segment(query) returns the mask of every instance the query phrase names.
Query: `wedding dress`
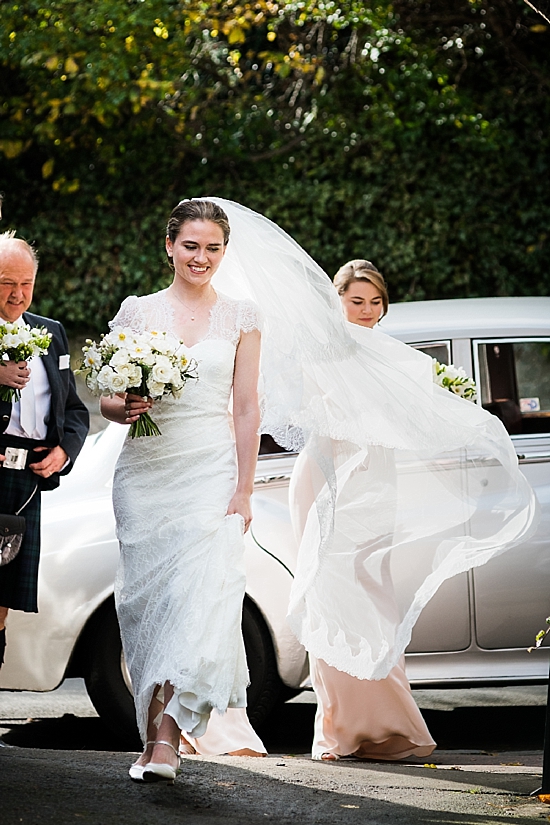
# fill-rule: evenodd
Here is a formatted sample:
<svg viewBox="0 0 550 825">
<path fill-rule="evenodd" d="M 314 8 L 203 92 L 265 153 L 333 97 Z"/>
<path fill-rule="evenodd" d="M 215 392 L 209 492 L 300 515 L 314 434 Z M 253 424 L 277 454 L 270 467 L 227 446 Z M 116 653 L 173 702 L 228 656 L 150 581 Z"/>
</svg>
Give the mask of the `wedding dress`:
<svg viewBox="0 0 550 825">
<path fill-rule="evenodd" d="M 225 515 L 237 481 L 235 445 L 230 431 L 228 413 L 236 349 L 241 334 L 258 328 L 258 316 L 252 303 L 218 295 L 210 315 L 209 332 L 188 351 L 198 364 L 198 380 L 188 382 L 180 399 L 167 397 L 155 403 L 151 413 L 163 434 L 159 437 L 126 438 L 115 470 L 113 497 L 121 559 L 115 583 L 115 597 L 125 658 L 131 675 L 139 733 L 146 742 L 147 712 L 156 687 L 169 681 L 175 692 L 166 709 L 183 731 L 200 743 L 212 710 L 243 709 L 231 713 L 225 736 L 219 739 L 225 751 L 246 748 L 264 751 L 245 714 L 248 674 L 241 628 L 242 605 L 245 587 L 243 523 L 241 515 Z M 175 335 L 173 309 L 165 290 L 152 295 L 126 298 L 111 324 L 140 332 L 147 330 L 169 331 Z M 214 713 L 216 729 L 222 717 Z"/>
</svg>

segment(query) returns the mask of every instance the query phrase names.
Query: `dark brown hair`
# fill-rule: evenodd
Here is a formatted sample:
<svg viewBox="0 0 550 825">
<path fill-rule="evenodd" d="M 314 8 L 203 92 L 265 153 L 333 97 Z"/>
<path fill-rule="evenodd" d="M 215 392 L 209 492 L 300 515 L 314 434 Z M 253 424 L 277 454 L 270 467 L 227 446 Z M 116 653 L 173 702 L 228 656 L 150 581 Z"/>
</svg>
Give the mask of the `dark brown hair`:
<svg viewBox="0 0 550 825">
<path fill-rule="evenodd" d="M 382 317 L 387 314 L 389 302 L 388 290 L 383 276 L 375 266 L 369 261 L 361 259 L 356 259 L 346 263 L 339 269 L 334 278 L 334 284 L 340 296 L 344 295 L 351 284 L 362 281 L 371 283 L 378 291 L 382 299 L 383 309 L 383 313 Z"/>
<path fill-rule="evenodd" d="M 220 227 L 223 233 L 224 245 L 228 244 L 230 233 L 229 219 L 223 209 L 212 201 L 196 199 L 188 199 L 180 202 L 173 210 L 168 221 L 166 233 L 172 244 L 175 243 L 182 226 L 187 222 L 192 221 L 209 221 L 214 223 Z"/>
</svg>

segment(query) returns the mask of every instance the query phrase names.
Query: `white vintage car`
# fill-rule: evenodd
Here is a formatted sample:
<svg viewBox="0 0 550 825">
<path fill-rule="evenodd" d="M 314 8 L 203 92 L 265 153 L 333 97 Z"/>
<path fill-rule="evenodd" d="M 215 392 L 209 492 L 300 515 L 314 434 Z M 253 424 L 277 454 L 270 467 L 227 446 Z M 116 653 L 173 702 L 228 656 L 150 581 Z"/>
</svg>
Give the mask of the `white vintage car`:
<svg viewBox="0 0 550 825">
<path fill-rule="evenodd" d="M 394 304 L 380 326 L 384 331 L 444 362 L 463 366 L 479 385 L 479 403 L 503 420 L 515 444 L 522 469 L 536 491 L 544 514 L 538 532 L 524 545 L 471 572 L 448 580 L 425 609 L 417 623 L 407 654 L 407 673 L 413 685 L 437 687 L 545 681 L 549 672 L 547 650 L 526 651 L 550 610 L 550 298 L 488 298 Z M 50 691 L 69 676 L 83 676 L 95 708 L 112 728 L 131 735 L 135 730 L 131 687 L 125 670 L 113 600 L 113 582 L 118 555 L 111 500 L 113 470 L 126 428 L 113 424 L 89 438 L 73 471 L 58 490 L 43 497 L 43 541 L 38 614 L 9 613 L 7 660 L 0 672 L 0 689 Z M 284 618 L 297 554 L 287 507 L 287 487 L 295 456 L 281 451 L 269 438 L 264 438 L 256 474 L 253 527 L 246 538 L 247 592 L 243 614 L 243 627 L 251 676 L 249 711 L 253 722 L 260 723 L 277 702 L 307 683 L 307 655 L 290 631 Z"/>
</svg>

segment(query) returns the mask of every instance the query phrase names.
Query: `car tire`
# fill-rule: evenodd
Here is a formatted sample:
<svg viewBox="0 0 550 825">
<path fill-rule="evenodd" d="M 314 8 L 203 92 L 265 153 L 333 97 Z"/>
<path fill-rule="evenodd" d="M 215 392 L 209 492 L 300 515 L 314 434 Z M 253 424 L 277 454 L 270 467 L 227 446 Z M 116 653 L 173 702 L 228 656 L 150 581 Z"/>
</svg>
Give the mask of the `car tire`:
<svg viewBox="0 0 550 825">
<path fill-rule="evenodd" d="M 269 631 L 259 610 L 251 600 L 246 597 L 243 606 L 242 628 L 249 672 L 250 682 L 247 692 L 247 711 L 251 724 L 256 728 L 262 725 L 280 699 L 284 686 L 279 676 L 273 644 Z"/>
<path fill-rule="evenodd" d="M 109 599 L 95 614 L 85 630 L 81 648 L 84 652 L 84 679 L 89 696 L 99 715 L 113 733 L 119 737 L 130 749 L 140 750 L 140 743 L 136 723 L 133 699 L 129 684 L 126 680 L 119 627 L 113 599 Z M 243 607 L 242 628 L 251 683 L 247 689 L 248 713 L 252 725 L 257 728 L 264 722 L 283 695 L 284 687 L 279 677 L 272 639 L 260 611 L 249 599 L 245 599 Z"/>
<path fill-rule="evenodd" d="M 125 670 L 119 626 L 113 599 L 110 599 L 95 613 L 85 631 L 84 647 L 85 651 L 84 678 L 89 697 L 102 720 L 116 736 L 122 740 L 128 750 L 142 750 L 136 722 L 133 698 L 129 685 L 125 678 Z"/>
</svg>

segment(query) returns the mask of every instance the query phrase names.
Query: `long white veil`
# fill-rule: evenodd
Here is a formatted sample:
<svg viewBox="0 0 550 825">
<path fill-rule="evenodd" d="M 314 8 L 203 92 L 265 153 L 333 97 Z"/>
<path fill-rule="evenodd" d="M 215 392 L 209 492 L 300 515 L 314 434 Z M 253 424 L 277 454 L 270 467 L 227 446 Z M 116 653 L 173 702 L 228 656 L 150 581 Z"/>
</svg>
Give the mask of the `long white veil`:
<svg viewBox="0 0 550 825">
<path fill-rule="evenodd" d="M 262 429 L 288 449 L 302 450 L 290 485 L 291 511 L 301 543 L 288 618 L 297 637 L 313 655 L 358 678 L 385 678 L 407 646 L 418 614 L 445 579 L 479 565 L 525 539 L 536 526 L 537 510 L 535 495 L 518 468 L 516 453 L 501 422 L 478 406 L 433 385 L 431 358 L 377 331 L 346 323 L 337 293 L 327 275 L 293 239 L 270 220 L 234 202 L 212 197 L 227 213 L 232 230 L 228 250 L 212 284 L 224 294 L 254 300 L 262 313 L 262 371 L 264 402 Z M 398 601 L 394 596 L 394 582 L 407 570 L 407 582 L 400 581 Z"/>
</svg>

